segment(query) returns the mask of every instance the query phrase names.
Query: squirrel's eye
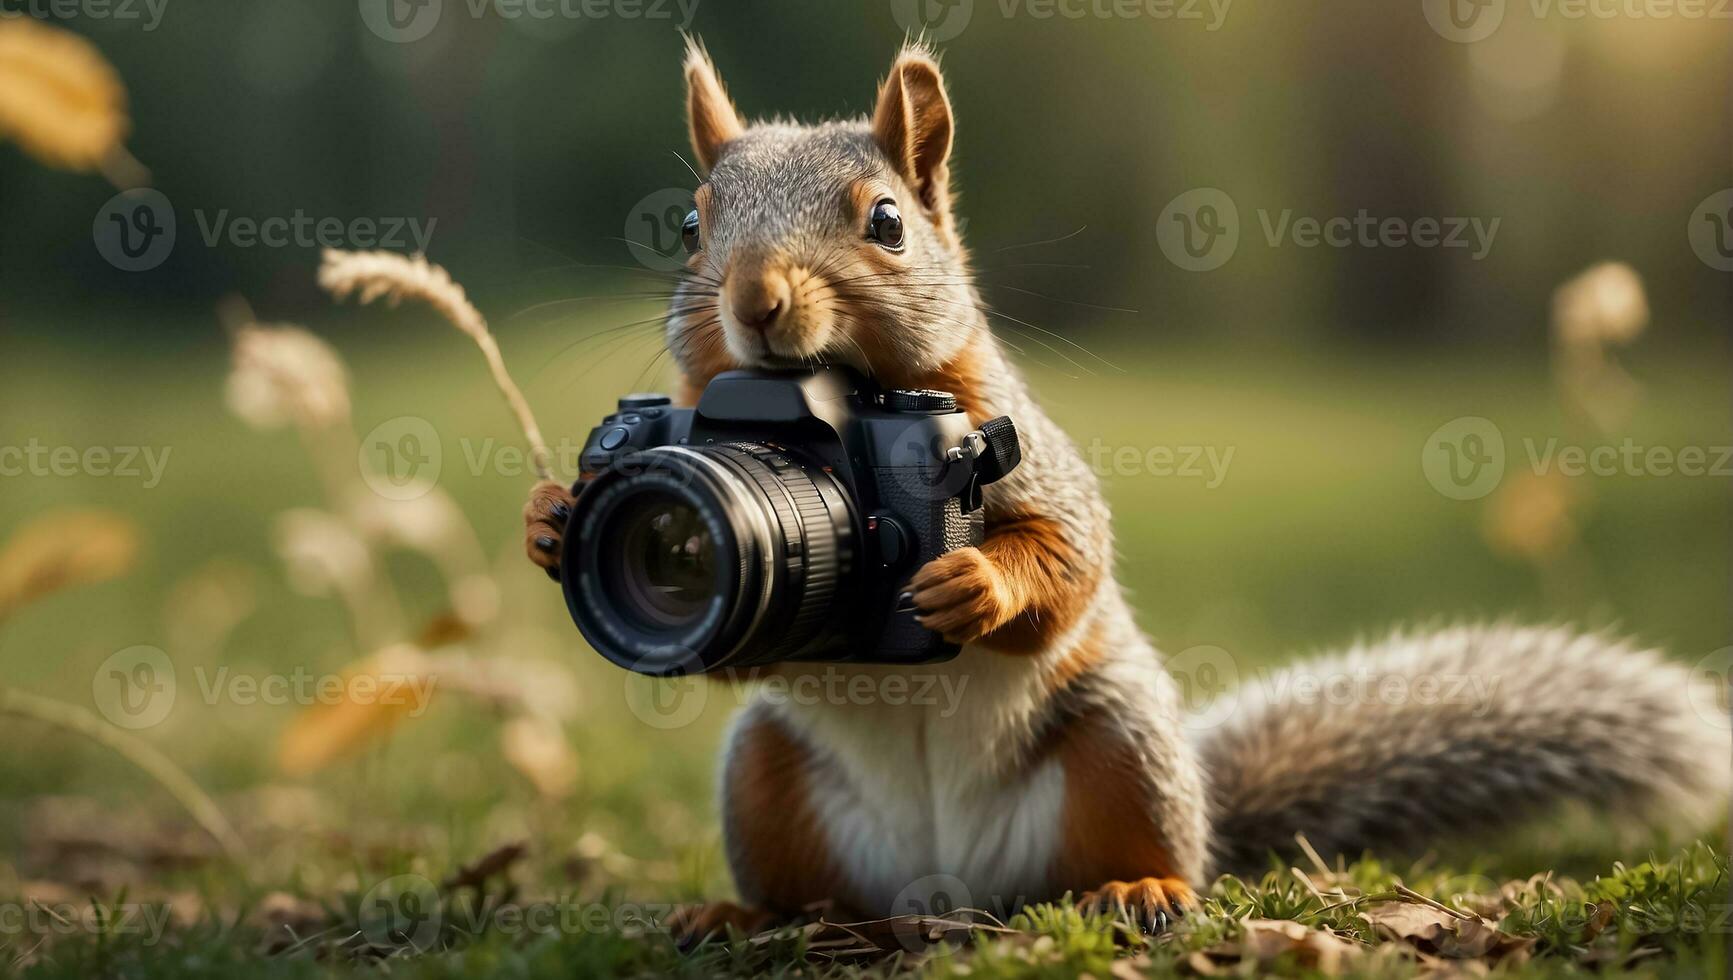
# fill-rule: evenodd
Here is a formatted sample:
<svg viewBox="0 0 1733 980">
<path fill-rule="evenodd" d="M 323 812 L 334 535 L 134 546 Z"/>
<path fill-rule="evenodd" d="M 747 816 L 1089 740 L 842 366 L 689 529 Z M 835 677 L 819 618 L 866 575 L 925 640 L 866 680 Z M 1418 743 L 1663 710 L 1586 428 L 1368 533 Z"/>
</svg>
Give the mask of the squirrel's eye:
<svg viewBox="0 0 1733 980">
<path fill-rule="evenodd" d="M 696 253 L 701 246 L 699 218 L 698 211 L 694 209 L 687 214 L 683 222 L 681 231 L 684 247 L 688 253 Z"/>
<path fill-rule="evenodd" d="M 885 200 L 875 205 L 872 211 L 869 227 L 869 238 L 889 249 L 900 249 L 903 244 L 904 234 L 903 223 L 898 209 L 893 201 Z"/>
</svg>

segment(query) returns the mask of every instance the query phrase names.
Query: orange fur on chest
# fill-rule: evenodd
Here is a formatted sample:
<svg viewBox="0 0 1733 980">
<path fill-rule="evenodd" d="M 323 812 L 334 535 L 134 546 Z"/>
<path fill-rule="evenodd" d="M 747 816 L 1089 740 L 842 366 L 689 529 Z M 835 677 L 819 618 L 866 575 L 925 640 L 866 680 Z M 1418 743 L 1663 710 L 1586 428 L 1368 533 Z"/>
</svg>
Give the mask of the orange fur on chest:
<svg viewBox="0 0 1733 980">
<path fill-rule="evenodd" d="M 726 817 L 738 868 L 751 869 L 751 881 L 741 883 L 752 901 L 780 912 L 793 913 L 819 901 L 843 901 L 847 892 L 823 835 L 811 796 L 809 751 L 773 721 L 758 721 L 739 734 L 728 764 Z"/>
<path fill-rule="evenodd" d="M 1065 774 L 1065 794 L 1060 841 L 1052 874 L 1057 888 L 1079 893 L 1107 882 L 1176 878 L 1176 864 L 1154 815 L 1155 788 L 1145 784 L 1147 768 L 1124 734 L 1116 732 L 1103 720 L 1082 720 L 1075 723 L 1054 748 Z"/>
</svg>

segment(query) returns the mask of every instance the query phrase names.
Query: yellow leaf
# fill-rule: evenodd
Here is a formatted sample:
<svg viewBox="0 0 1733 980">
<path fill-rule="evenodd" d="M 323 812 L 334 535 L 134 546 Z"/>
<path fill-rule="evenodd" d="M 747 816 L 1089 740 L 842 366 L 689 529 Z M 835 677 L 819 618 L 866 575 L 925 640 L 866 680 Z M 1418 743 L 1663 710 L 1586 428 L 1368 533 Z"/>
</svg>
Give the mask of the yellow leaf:
<svg viewBox="0 0 1733 980">
<path fill-rule="evenodd" d="M 61 511 L 43 515 L 18 530 L 0 551 L 0 618 L 37 599 L 65 589 L 101 582 L 122 575 L 132 567 L 138 553 L 138 538 L 133 523 L 117 515 L 100 511 Z"/>
<path fill-rule="evenodd" d="M 1489 501 L 1482 527 L 1483 536 L 1493 550 L 1503 555 L 1543 565 L 1559 556 L 1576 538 L 1577 524 L 1574 516 L 1583 501 L 1570 479 L 1556 472 L 1548 474 L 1523 473 L 1507 481 Z"/>
<path fill-rule="evenodd" d="M 117 74 L 92 44 L 75 34 L 26 17 L 0 21 L 0 137 L 10 137 L 45 165 L 80 172 L 93 172 L 119 153 L 130 128 L 125 90 Z"/>
<path fill-rule="evenodd" d="M 320 686 L 316 702 L 303 710 L 278 739 L 278 767 L 288 775 L 304 775 L 317 771 L 390 732 L 405 717 L 417 717 L 426 709 L 435 681 L 418 649 L 402 644 L 355 663 L 342 673 L 340 685 Z"/>
</svg>

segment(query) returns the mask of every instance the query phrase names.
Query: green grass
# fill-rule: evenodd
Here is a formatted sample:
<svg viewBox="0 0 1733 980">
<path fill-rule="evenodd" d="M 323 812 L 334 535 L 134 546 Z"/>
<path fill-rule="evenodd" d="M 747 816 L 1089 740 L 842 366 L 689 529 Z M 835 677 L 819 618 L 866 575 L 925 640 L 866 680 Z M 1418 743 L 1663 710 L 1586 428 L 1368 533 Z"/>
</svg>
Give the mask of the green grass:
<svg viewBox="0 0 1733 980">
<path fill-rule="evenodd" d="M 185 822 L 163 791 L 103 749 L 32 723 L 0 718 L 0 774 L 0 906 L 48 881 L 111 902 L 173 902 L 178 919 L 158 943 L 107 930 L 0 934 L 0 966 L 25 956 L 32 976 L 312 976 L 330 971 L 397 976 L 827 975 L 847 972 L 803 960 L 798 939 L 682 956 L 660 935 L 582 928 L 533 935 L 471 914 L 449 916 L 435 953 L 359 957 L 349 936 L 366 924 L 358 903 L 377 882 L 405 873 L 436 881 L 506 840 L 527 840 L 529 854 L 512 872 L 518 900 L 604 908 L 729 895 L 711 797 L 713 750 L 738 694 L 718 687 L 691 725 L 653 729 L 627 708 L 628 680 L 583 648 L 550 584 L 522 561 L 517 526 L 526 477 L 465 467 L 463 438 L 511 443 L 514 431 L 469 349 L 418 316 L 335 315 L 317 327 L 351 363 L 358 431 L 403 414 L 428 418 L 445 440 L 444 488 L 459 502 L 494 558 L 505 609 L 484 653 L 550 664 L 572 676 L 581 703 L 567 729 L 582 767 L 574 793 L 553 803 L 499 759 L 497 717 L 471 704 L 437 699 L 433 710 L 353 760 L 297 781 L 276 772 L 271 752 L 296 708 L 183 698 L 166 722 L 142 732 L 219 800 L 251 845 L 242 870 L 185 843 Z M 1456 416 L 1495 419 L 1516 453 L 1524 436 L 1598 442 L 1558 407 L 1544 365 L 1477 355 L 1176 350 L 1152 345 L 1098 347 L 1118 368 L 1079 377 L 1064 363 L 1029 366 L 1042 401 L 1083 446 L 1232 448 L 1232 464 L 1218 487 L 1184 475 L 1109 474 L 1123 575 L 1146 631 L 1167 651 L 1219 645 L 1248 666 L 1275 663 L 1404 621 L 1501 616 L 1618 626 L 1690 663 L 1728 641 L 1727 478 L 1584 477 L 1577 541 L 1547 573 L 1491 552 L 1481 532 L 1486 503 L 1448 501 L 1424 482 L 1419 455 L 1427 434 Z M 269 544 L 276 514 L 318 502 L 319 485 L 293 435 L 253 433 L 221 408 L 227 353 L 214 325 L 208 340 L 159 340 L 148 329 L 101 351 L 56 344 L 45 325 L 16 332 L 0 365 L 6 443 L 172 447 L 163 485 L 147 490 L 121 479 L 8 478 L 0 495 L 0 528 L 64 505 L 114 508 L 138 522 L 149 547 L 129 578 L 43 600 L 0 626 L 0 667 L 8 684 L 89 707 L 96 668 L 113 652 L 139 643 L 168 648 L 186 691 L 196 671 L 336 671 L 358 656 L 338 603 L 293 592 Z M 1574 879 L 1505 913 L 1505 929 L 1538 940 L 1535 959 L 1512 976 L 1574 975 L 1621 953 L 1657 948 L 1634 964 L 1641 976 L 1720 974 L 1723 931 L 1645 925 L 1661 913 L 1725 905 L 1726 861 L 1689 842 L 1632 841 L 1591 820 L 1580 833 L 1512 835 L 1487 852 L 1449 848 L 1419 867 L 1382 856 L 1353 865 L 1346 878 L 1366 896 L 1388 892 L 1394 879 L 1447 901 L 1449 881 L 1477 875 L 1498 883 L 1550 870 Z M 1233 939 L 1237 918 L 1289 918 L 1371 941 L 1358 906 L 1330 910 L 1283 868 L 1260 882 L 1217 882 L 1204 913 L 1149 948 L 1105 923 L 1046 908 L 1016 923 L 1027 935 L 993 939 L 941 956 L 869 967 L 975 977 L 1109 975 L 1114 957 L 1161 977 L 1193 951 Z M 594 322 L 501 323 L 503 341 L 552 439 L 580 438 L 616 394 L 635 383 L 653 347 L 561 353 Z M 1726 380 L 1715 356 L 1656 352 L 1632 364 L 1646 391 L 1624 434 L 1644 445 L 1730 445 Z M 258 607 L 217 650 L 175 650 L 168 598 L 190 575 L 217 562 L 254 582 Z M 394 553 L 387 562 L 411 624 L 443 610 L 439 576 L 423 558 Z M 256 913 L 277 892 L 321 908 L 299 946 L 271 955 Z M 1411 976 L 1413 965 L 1373 955 L 1355 966 L 1367 976 Z M 1600 901 L 1615 906 L 1611 927 L 1586 940 L 1582 911 Z M 65 833 L 69 805 L 97 831 Z M 1671 860 L 1626 867 L 1656 847 Z"/>
<path fill-rule="evenodd" d="M 1161 936 L 1147 937 L 1104 915 L 1082 915 L 1066 905 L 1028 908 L 1002 928 L 938 944 L 884 942 L 879 956 L 839 958 L 808 943 L 793 926 L 763 941 L 717 940 L 684 952 L 658 932 L 590 924 L 621 921 L 622 905 L 609 895 L 585 904 L 570 896 L 555 901 L 571 911 L 537 918 L 519 905 L 489 903 L 466 894 L 433 906 L 429 921 L 438 920 L 411 943 L 393 943 L 352 893 L 331 910 L 326 928 L 262 957 L 260 931 L 215 917 L 177 929 L 160 941 L 134 934 L 118 919 L 54 940 L 49 953 L 21 974 L 40 978 L 119 975 L 142 977 L 306 977 L 323 975 L 440 977 L 665 976 L 967 976 L 984 978 L 1183 975 L 1196 956 L 1207 956 L 1227 970 L 1296 977 L 1319 975 L 1317 962 L 1291 951 L 1259 959 L 1245 951 L 1246 920 L 1287 920 L 1336 937 L 1345 953 L 1329 974 L 1366 978 L 1415 976 L 1423 966 L 1492 967 L 1502 976 L 1591 976 L 1612 968 L 1643 977 L 1714 976 L 1726 967 L 1727 859 L 1700 844 L 1667 860 L 1613 868 L 1593 880 L 1551 879 L 1516 884 L 1497 910 L 1466 886 L 1491 880 L 1417 869 L 1403 875 L 1369 858 L 1331 875 L 1313 871 L 1328 893 L 1321 895 L 1280 867 L 1255 881 L 1226 878 L 1217 883 L 1200 911 Z M 1447 907 L 1480 909 L 1518 951 L 1493 959 L 1379 930 L 1367 915 L 1397 898 L 1399 885 Z"/>
</svg>

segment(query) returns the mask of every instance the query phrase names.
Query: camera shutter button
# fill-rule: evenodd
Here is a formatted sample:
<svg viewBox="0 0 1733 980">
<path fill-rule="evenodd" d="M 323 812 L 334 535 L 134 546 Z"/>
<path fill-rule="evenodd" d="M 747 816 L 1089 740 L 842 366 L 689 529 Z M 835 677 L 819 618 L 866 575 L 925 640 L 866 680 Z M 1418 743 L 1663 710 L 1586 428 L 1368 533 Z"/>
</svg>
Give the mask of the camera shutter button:
<svg viewBox="0 0 1733 980">
<path fill-rule="evenodd" d="M 628 441 L 629 433 L 625 428 L 616 427 L 605 432 L 599 440 L 599 445 L 603 450 L 612 451 L 617 449 Z"/>
</svg>

